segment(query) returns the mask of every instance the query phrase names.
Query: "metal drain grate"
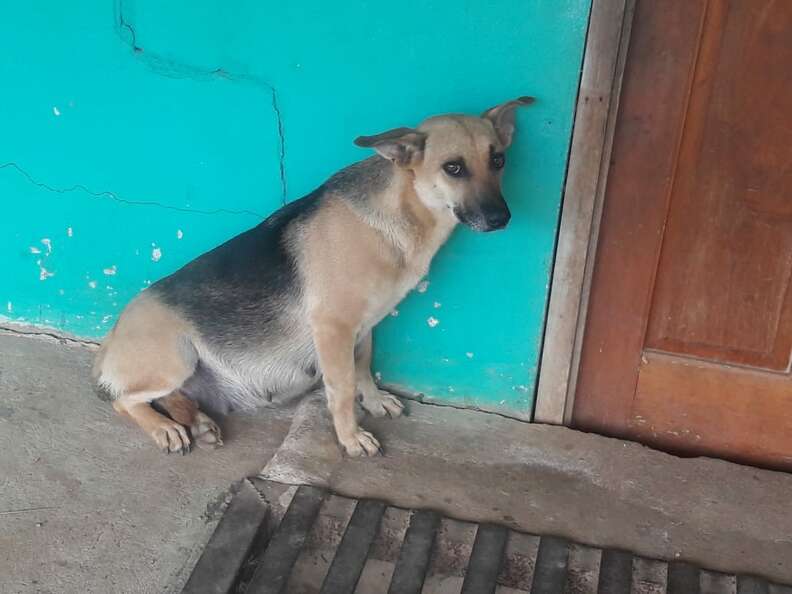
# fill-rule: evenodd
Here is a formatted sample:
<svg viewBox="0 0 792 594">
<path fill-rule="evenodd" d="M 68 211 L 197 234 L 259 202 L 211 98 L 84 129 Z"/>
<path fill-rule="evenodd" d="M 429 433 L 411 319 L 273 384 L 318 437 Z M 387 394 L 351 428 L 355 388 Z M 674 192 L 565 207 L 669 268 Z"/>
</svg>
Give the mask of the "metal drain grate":
<svg viewBox="0 0 792 594">
<path fill-rule="evenodd" d="M 502 526 L 454 521 L 428 510 L 400 510 L 379 501 L 347 499 L 314 487 L 292 487 L 255 479 L 243 483 L 226 510 L 182 591 L 187 594 L 527 594 L 792 594 L 792 588 L 769 583 L 759 578 L 710 572 L 679 561 L 669 563 L 637 557 L 628 552 L 587 547 L 560 538 L 519 533 Z"/>
</svg>

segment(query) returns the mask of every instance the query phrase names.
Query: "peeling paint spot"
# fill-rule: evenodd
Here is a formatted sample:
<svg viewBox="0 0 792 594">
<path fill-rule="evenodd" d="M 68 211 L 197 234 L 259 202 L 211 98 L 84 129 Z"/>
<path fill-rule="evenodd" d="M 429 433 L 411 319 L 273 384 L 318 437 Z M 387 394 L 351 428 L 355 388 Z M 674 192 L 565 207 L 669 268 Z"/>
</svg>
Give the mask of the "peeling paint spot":
<svg viewBox="0 0 792 594">
<path fill-rule="evenodd" d="M 151 257 L 152 261 L 157 262 L 161 260 L 162 254 L 161 248 L 157 247 L 154 247 L 151 253 Z"/>
<path fill-rule="evenodd" d="M 448 392 L 452 393 L 456 391 L 455 390 L 452 386 L 448 386 Z"/>
<path fill-rule="evenodd" d="M 10 314 L 13 310 L 13 305 L 11 301 L 9 301 L 8 300 L 7 305 L 6 309 Z"/>
<path fill-rule="evenodd" d="M 88 282 L 88 286 L 92 289 L 95 289 L 97 286 L 97 282 L 93 280 L 92 280 Z"/>
<path fill-rule="evenodd" d="M 472 359 L 474 357 L 474 353 L 472 352 L 466 352 L 465 354 L 467 358 Z"/>
<path fill-rule="evenodd" d="M 436 309 L 438 309 L 442 307 L 442 304 L 439 302 L 436 301 L 433 303 L 433 307 Z"/>
<path fill-rule="evenodd" d="M 432 328 L 436 327 L 439 323 L 439 320 L 433 317 L 429 317 L 427 320 L 427 324 Z"/>
<path fill-rule="evenodd" d="M 183 233 L 181 229 L 177 230 L 176 235 L 177 239 L 181 240 L 183 237 Z"/>
<path fill-rule="evenodd" d="M 56 274 L 47 270 L 43 265 L 41 258 L 36 262 L 38 266 L 40 274 L 39 277 L 40 281 L 44 281 Z"/>
<path fill-rule="evenodd" d="M 430 282 L 425 280 L 420 282 L 417 286 L 417 291 L 420 293 L 425 293 L 427 290 L 429 286 Z"/>
<path fill-rule="evenodd" d="M 41 254 L 41 250 L 38 247 L 32 246 L 31 245 L 29 249 L 31 254 Z"/>
<path fill-rule="evenodd" d="M 116 265 L 112 265 L 111 267 L 105 268 L 103 269 L 103 273 L 106 275 L 111 276 L 115 275 L 117 273 L 117 269 Z"/>
<path fill-rule="evenodd" d="M 390 316 L 394 317 L 398 317 L 399 315 L 399 311 L 396 309 L 394 309 L 390 314 Z"/>
<path fill-rule="evenodd" d="M 382 376 L 380 372 L 376 372 L 374 375 L 375 378 L 377 382 L 381 381 L 382 377 Z"/>
<path fill-rule="evenodd" d="M 48 255 L 49 254 L 52 253 L 52 243 L 50 239 L 48 238 L 44 238 L 39 241 L 45 246 Z"/>
<path fill-rule="evenodd" d="M 69 237 L 73 237 L 73 229 L 72 227 L 68 227 L 67 230 L 67 236 Z"/>
<path fill-rule="evenodd" d="M 54 115 L 56 116 L 56 117 L 61 115 L 61 113 L 58 107 L 57 106 L 53 106 L 52 110 Z"/>
<path fill-rule="evenodd" d="M 106 324 L 111 320 L 113 316 L 108 314 L 109 315 L 104 315 L 102 318 L 102 323 Z"/>
</svg>

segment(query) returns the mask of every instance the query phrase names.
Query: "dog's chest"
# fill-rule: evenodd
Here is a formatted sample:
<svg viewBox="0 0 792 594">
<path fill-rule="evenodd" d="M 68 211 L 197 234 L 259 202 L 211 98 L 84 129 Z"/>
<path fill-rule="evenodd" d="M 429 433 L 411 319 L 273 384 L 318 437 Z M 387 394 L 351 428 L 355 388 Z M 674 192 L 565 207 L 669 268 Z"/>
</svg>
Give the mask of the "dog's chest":
<svg viewBox="0 0 792 594">
<path fill-rule="evenodd" d="M 381 290 L 374 291 L 367 297 L 368 305 L 366 314 L 364 318 L 364 332 L 366 332 L 388 315 L 394 313 L 398 305 L 411 290 L 415 288 L 428 273 L 431 261 L 439 246 L 442 242 L 438 241 L 426 246 L 420 252 L 411 254 L 407 261 Z"/>
</svg>

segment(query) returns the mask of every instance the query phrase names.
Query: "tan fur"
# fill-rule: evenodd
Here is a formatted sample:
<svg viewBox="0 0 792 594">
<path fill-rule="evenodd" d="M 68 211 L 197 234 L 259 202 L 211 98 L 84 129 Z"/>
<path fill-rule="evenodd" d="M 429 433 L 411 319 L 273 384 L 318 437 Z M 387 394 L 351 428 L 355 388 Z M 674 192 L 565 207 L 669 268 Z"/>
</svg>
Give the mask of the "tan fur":
<svg viewBox="0 0 792 594">
<path fill-rule="evenodd" d="M 166 306 L 149 293 L 143 292 L 129 304 L 113 330 L 103 343 L 100 361 L 94 373 L 100 386 L 106 386 L 122 404 L 148 401 L 165 396 L 178 389 L 194 370 L 196 358 L 184 355 L 184 338 L 195 334 L 190 324 L 171 308 Z"/>
</svg>

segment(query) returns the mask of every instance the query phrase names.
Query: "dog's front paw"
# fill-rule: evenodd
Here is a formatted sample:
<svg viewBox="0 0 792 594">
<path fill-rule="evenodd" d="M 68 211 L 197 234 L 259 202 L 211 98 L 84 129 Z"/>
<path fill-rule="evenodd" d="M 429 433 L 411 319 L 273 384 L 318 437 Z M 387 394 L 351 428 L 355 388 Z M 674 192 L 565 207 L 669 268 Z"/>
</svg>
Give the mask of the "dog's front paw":
<svg viewBox="0 0 792 594">
<path fill-rule="evenodd" d="M 340 442 L 349 457 L 358 457 L 363 455 L 370 456 L 375 456 L 381 453 L 380 443 L 370 432 L 359 429 L 349 437 L 345 438 L 338 437 Z"/>
<path fill-rule="evenodd" d="M 361 406 L 374 417 L 383 417 L 387 415 L 393 418 L 399 417 L 403 413 L 404 405 L 394 396 L 387 392 L 375 388 L 362 394 Z"/>
</svg>

